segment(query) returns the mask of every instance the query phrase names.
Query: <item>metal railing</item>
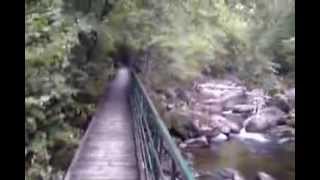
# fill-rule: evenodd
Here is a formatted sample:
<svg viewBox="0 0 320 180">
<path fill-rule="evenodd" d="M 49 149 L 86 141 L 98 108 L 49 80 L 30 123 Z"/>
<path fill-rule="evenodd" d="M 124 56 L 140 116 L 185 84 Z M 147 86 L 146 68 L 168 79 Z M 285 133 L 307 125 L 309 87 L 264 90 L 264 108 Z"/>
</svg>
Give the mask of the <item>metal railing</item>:
<svg viewBox="0 0 320 180">
<path fill-rule="evenodd" d="M 166 127 L 158 113 L 152 101 L 148 95 L 145 88 L 140 80 L 135 73 L 132 73 L 132 79 L 130 97 L 130 104 L 132 111 L 135 143 L 140 175 L 140 179 L 145 180 L 162 180 L 169 179 L 174 180 L 178 179 L 189 180 L 194 180 L 194 178 L 191 170 L 187 163 L 182 156 L 177 146 L 171 137 Z"/>
</svg>

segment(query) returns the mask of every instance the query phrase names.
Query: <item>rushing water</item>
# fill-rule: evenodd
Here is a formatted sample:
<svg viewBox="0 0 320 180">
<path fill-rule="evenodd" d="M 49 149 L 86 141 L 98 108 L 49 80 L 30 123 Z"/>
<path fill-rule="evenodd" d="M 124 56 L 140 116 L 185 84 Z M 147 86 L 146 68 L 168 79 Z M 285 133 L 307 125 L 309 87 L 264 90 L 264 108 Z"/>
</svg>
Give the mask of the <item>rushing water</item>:
<svg viewBox="0 0 320 180">
<path fill-rule="evenodd" d="M 295 180 L 295 144 L 293 143 L 284 144 L 280 145 L 271 141 L 262 143 L 260 142 L 248 139 L 247 140 L 241 139 L 232 139 L 232 140 L 219 144 L 212 145 L 210 148 L 195 149 L 191 150 L 193 157 L 194 168 L 200 172 L 211 173 L 222 168 L 233 168 L 239 171 L 242 176 L 247 180 L 254 180 L 258 171 L 262 171 L 267 173 L 279 180 Z"/>
</svg>

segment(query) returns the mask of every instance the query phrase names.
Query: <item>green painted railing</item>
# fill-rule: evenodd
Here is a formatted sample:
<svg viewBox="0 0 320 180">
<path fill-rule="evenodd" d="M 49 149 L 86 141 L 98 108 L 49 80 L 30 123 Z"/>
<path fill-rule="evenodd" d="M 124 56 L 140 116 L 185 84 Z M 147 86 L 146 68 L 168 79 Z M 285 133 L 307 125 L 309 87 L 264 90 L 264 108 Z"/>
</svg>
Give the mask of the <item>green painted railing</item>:
<svg viewBox="0 0 320 180">
<path fill-rule="evenodd" d="M 145 180 L 164 180 L 169 178 L 172 180 L 178 179 L 189 180 L 194 180 L 194 178 L 191 170 L 187 163 L 182 156 L 177 146 L 171 137 L 166 127 L 158 113 L 152 101 L 148 95 L 142 83 L 135 73 L 132 73 L 132 80 L 130 96 L 130 105 L 132 110 L 134 129 L 135 142 L 140 174 L 140 179 Z"/>
</svg>

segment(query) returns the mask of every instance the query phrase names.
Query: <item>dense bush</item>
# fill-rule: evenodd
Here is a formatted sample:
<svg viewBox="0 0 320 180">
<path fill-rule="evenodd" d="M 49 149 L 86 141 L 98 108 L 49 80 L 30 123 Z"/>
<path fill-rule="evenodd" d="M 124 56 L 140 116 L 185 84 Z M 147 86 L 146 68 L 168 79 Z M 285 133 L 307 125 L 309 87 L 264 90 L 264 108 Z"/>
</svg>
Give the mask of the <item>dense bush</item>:
<svg viewBox="0 0 320 180">
<path fill-rule="evenodd" d="M 74 21 L 74 17 L 62 13 L 62 6 L 54 3 L 48 4 L 49 1 L 26 1 L 27 10 L 25 17 L 26 28 L 25 39 L 25 64 L 26 68 L 25 75 L 25 106 L 26 110 L 25 129 L 25 171 L 27 180 L 61 178 L 65 170 L 67 169 L 77 147 L 81 136 L 88 123 L 95 109 L 98 98 L 103 92 L 108 81 L 113 73 L 113 66 L 111 60 L 107 58 L 105 51 L 104 41 L 96 38 L 96 27 L 89 24 L 87 20 L 82 18 L 78 24 Z M 102 35 L 97 31 L 99 37 Z"/>
<path fill-rule="evenodd" d="M 207 0 L 203 1 L 190 0 L 186 1 L 137 1 L 128 1 L 120 0 L 115 4 L 113 9 L 105 21 L 106 29 L 112 41 L 121 41 L 152 56 L 151 60 L 155 67 L 154 78 L 169 79 L 173 76 L 178 79 L 187 80 L 198 75 L 205 65 L 211 64 L 216 71 L 223 73 L 231 69 L 239 74 L 242 78 L 254 83 L 266 85 L 266 88 L 274 87 L 276 82 L 276 74 L 286 75 L 294 72 L 294 38 L 295 34 L 294 27 L 294 2 L 290 0 L 280 1 L 267 1 L 263 0 L 257 1 L 252 0 L 242 1 Z"/>
</svg>

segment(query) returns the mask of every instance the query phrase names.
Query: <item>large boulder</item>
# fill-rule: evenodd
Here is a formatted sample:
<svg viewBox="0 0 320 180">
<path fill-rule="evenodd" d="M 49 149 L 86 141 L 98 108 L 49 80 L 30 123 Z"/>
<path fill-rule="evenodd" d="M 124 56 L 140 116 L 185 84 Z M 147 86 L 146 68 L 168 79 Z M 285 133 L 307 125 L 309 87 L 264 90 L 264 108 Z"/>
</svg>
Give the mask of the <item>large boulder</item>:
<svg viewBox="0 0 320 180">
<path fill-rule="evenodd" d="M 273 106 L 272 107 L 268 107 L 262 110 L 261 111 L 261 112 L 250 117 L 246 120 L 247 122 L 246 127 L 246 131 L 251 132 L 259 132 L 264 131 L 268 129 L 277 125 L 284 124 L 285 122 L 286 114 L 278 108 Z"/>
<path fill-rule="evenodd" d="M 239 133 L 241 128 L 237 123 L 230 121 L 224 117 L 219 115 L 212 115 L 211 118 L 212 123 L 214 123 L 218 128 L 219 126 L 220 131 L 225 134 L 235 133 Z"/>
<path fill-rule="evenodd" d="M 224 124 L 231 129 L 231 133 L 239 133 L 241 128 L 243 127 L 239 124 L 238 123 L 227 120 L 223 122 L 225 123 Z"/>
<path fill-rule="evenodd" d="M 210 139 L 213 137 L 215 137 L 221 133 L 220 128 L 216 123 L 212 122 L 209 118 L 200 116 L 195 116 L 193 117 L 194 121 L 194 124 L 198 130 L 199 134 L 199 135 L 203 135 Z"/>
<path fill-rule="evenodd" d="M 269 124 L 266 117 L 262 116 L 255 115 L 250 117 L 249 116 L 248 123 L 245 127 L 246 131 L 251 132 L 260 132 L 266 130 L 268 127 L 269 129 Z"/>
<path fill-rule="evenodd" d="M 289 103 L 289 99 L 284 95 L 282 94 L 279 94 L 275 95 L 268 103 L 269 106 L 274 106 L 280 109 L 284 112 L 288 113 L 289 112 L 291 108 Z"/>
<path fill-rule="evenodd" d="M 167 119 L 169 127 L 169 130 L 171 134 L 182 139 L 183 140 L 199 136 L 199 130 L 195 125 L 193 121 L 192 116 L 188 114 L 179 112 L 168 112 L 165 116 L 164 118 Z"/>
<path fill-rule="evenodd" d="M 282 110 L 283 111 L 287 113 L 293 109 L 294 107 L 295 109 L 295 88 L 291 88 L 293 89 L 286 90 L 283 94 L 276 94 L 268 103 L 269 106 L 275 106 Z"/>
</svg>

